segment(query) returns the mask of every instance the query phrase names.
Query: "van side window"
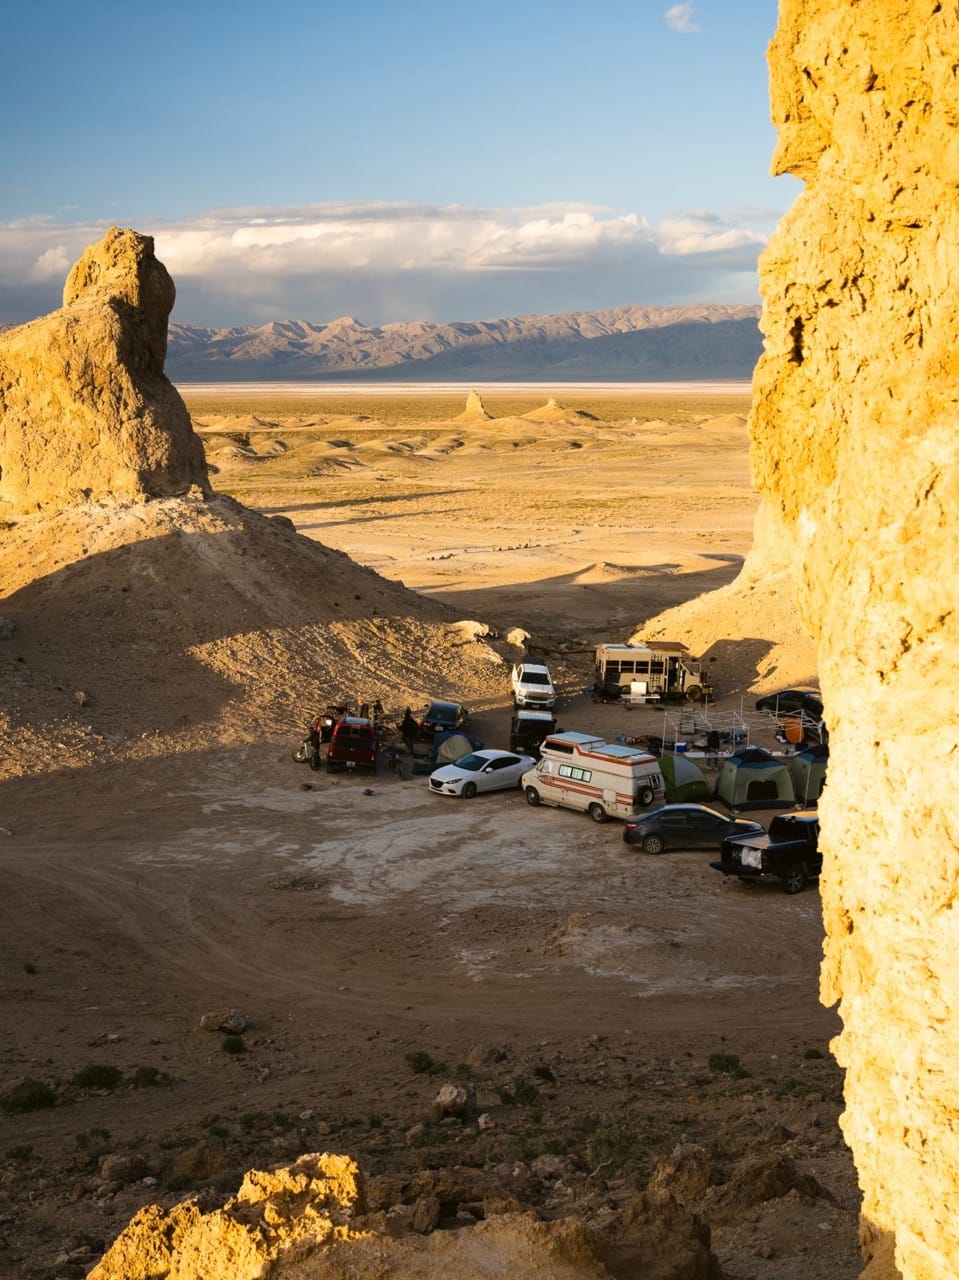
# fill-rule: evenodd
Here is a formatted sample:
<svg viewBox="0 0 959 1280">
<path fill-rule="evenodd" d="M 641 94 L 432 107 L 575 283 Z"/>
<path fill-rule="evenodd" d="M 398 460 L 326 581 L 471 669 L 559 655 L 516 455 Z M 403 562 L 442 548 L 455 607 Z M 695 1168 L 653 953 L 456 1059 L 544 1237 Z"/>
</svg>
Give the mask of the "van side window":
<svg viewBox="0 0 959 1280">
<path fill-rule="evenodd" d="M 547 740 L 543 745 L 544 749 L 563 754 L 572 755 L 574 750 L 573 746 L 568 743 L 560 742 L 553 740 Z"/>
<path fill-rule="evenodd" d="M 589 783 L 592 775 L 592 771 L 578 767 L 566 765 L 559 765 L 558 772 L 560 777 L 570 778 L 570 779 Z"/>
</svg>

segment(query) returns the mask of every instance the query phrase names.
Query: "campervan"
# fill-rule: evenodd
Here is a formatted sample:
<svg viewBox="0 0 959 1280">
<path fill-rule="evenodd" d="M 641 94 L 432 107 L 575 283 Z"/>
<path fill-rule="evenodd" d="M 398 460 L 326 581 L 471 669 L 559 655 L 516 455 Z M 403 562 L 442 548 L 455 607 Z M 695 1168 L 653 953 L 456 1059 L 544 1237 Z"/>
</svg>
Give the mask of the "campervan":
<svg viewBox="0 0 959 1280">
<path fill-rule="evenodd" d="M 657 798 L 664 799 L 664 781 L 656 758 L 633 746 L 607 742 L 594 735 L 570 731 L 553 734 L 544 740 L 540 749 L 541 757 L 536 767 L 523 775 L 521 783 L 528 803 L 533 806 L 543 804 L 586 812 L 597 822 L 604 822 L 608 817 L 631 818 Z"/>
<path fill-rule="evenodd" d="M 691 657 L 686 646 L 678 642 L 652 641 L 647 644 L 601 644 L 596 646 L 594 684 L 595 692 L 605 698 L 617 698 L 635 692 L 644 696 L 664 699 L 675 696 L 684 697 L 690 701 L 697 701 L 712 695 L 712 687 L 700 661 Z"/>
</svg>

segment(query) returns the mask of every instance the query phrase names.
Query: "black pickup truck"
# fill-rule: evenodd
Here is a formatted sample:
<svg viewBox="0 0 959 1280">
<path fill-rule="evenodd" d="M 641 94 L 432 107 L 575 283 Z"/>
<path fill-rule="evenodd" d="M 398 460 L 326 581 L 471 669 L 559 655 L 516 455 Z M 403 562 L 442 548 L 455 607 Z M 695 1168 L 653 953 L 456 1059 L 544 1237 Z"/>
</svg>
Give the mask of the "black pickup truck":
<svg viewBox="0 0 959 1280">
<path fill-rule="evenodd" d="M 745 880 L 778 879 L 787 894 L 799 893 L 810 878 L 819 877 L 823 859 L 818 847 L 819 821 L 816 811 L 799 811 L 774 817 L 766 834 L 730 836 L 721 845 L 721 859 L 709 864 L 727 876 L 733 875 Z"/>
</svg>

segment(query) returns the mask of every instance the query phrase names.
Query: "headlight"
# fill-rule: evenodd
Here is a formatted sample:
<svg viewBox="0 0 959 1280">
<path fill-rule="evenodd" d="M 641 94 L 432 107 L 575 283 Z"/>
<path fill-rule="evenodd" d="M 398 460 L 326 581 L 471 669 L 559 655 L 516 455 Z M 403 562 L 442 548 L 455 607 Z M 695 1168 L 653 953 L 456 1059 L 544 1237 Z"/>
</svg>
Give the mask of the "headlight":
<svg viewBox="0 0 959 1280">
<path fill-rule="evenodd" d="M 762 850 L 748 846 L 741 846 L 741 865 L 754 869 L 762 870 Z"/>
</svg>

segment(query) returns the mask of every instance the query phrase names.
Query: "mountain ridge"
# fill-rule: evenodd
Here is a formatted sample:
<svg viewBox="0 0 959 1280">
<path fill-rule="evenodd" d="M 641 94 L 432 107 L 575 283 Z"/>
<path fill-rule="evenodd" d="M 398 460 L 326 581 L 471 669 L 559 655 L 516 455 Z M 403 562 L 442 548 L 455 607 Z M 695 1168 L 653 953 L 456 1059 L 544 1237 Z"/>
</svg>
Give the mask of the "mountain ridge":
<svg viewBox="0 0 959 1280">
<path fill-rule="evenodd" d="M 416 381 L 425 379 L 554 377 L 596 380 L 748 379 L 762 349 L 758 305 L 705 303 L 662 307 L 629 306 L 602 310 L 507 317 L 489 321 L 401 321 L 372 327 L 349 315 L 321 323 L 299 320 L 274 320 L 258 326 L 207 327 L 170 323 L 166 371 L 172 379 L 216 380 L 382 378 Z"/>
</svg>

